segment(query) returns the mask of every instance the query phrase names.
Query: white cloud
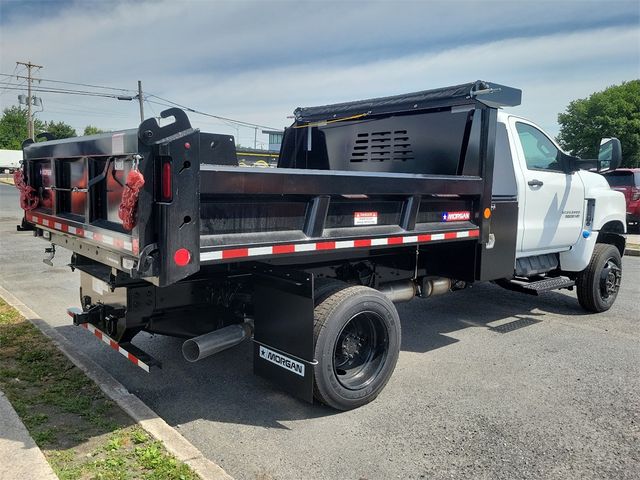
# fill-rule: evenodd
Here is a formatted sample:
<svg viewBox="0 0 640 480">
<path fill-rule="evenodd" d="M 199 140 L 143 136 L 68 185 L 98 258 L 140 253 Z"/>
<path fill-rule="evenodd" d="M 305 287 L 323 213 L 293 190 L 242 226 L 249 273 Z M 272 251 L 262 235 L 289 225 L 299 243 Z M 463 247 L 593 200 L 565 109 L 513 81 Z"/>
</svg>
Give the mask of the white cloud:
<svg viewBox="0 0 640 480">
<path fill-rule="evenodd" d="M 268 125 L 283 126 L 295 107 L 395 94 L 481 79 L 523 88 L 523 105 L 515 110 L 556 133 L 556 115 L 571 101 L 615 83 L 640 77 L 640 27 L 623 19 L 638 19 L 636 2 L 609 2 L 606 9 L 596 2 L 538 2 L 527 6 L 514 2 L 463 2 L 432 3 L 380 2 L 261 2 L 189 2 L 120 3 L 66 10 L 48 21 L 29 23 L 18 20 L 2 26 L 0 71 L 10 73 L 16 60 L 30 59 L 45 66 L 42 77 L 134 88 L 137 79 L 143 80 L 145 90 L 202 110 Z M 137 109 L 133 103 L 42 94 L 46 109 L 42 118 L 62 119 L 81 129 L 88 123 L 107 128 L 134 127 Z M 192 122 L 207 130 L 235 132 L 209 119 L 192 115 Z M 14 102 L 14 93 L 0 95 L 1 107 Z M 246 129 L 240 132 L 246 145 L 254 135 Z"/>
</svg>

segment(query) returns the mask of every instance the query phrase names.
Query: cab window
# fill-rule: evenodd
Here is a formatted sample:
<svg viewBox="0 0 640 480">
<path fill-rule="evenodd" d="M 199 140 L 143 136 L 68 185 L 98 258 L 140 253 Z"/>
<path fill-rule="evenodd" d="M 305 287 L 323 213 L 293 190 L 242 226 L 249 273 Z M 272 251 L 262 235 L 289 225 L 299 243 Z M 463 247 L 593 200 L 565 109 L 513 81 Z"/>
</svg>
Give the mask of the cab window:
<svg viewBox="0 0 640 480">
<path fill-rule="evenodd" d="M 494 161 L 494 168 L 492 194 L 494 197 L 517 196 L 517 187 L 511 151 L 509 145 L 507 130 L 505 124 L 498 122 L 497 124 Z"/>
<path fill-rule="evenodd" d="M 561 171 L 559 160 L 559 152 L 556 147 L 546 135 L 536 128 L 528 124 L 517 122 L 516 127 L 526 162 L 527 168 L 533 170 L 544 170 Z"/>
</svg>

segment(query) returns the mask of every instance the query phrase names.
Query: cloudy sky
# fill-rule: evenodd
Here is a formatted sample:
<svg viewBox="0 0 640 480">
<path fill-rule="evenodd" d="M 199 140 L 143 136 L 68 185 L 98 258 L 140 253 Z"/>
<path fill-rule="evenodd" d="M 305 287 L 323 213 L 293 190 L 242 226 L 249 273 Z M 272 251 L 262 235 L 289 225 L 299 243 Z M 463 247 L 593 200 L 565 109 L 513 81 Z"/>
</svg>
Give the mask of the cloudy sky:
<svg viewBox="0 0 640 480">
<path fill-rule="evenodd" d="M 568 102 L 622 81 L 640 78 L 640 1 L 530 0 L 436 1 L 208 1 L 200 0 L 134 1 L 0 0 L 0 74 L 14 74 L 23 71 L 14 62 L 28 60 L 45 67 L 36 73 L 39 78 L 131 89 L 142 79 L 144 91 L 209 113 L 280 128 L 286 125 L 294 108 L 409 92 L 483 79 L 523 89 L 523 104 L 513 111 L 532 119 L 552 134 L 557 134 L 556 114 L 566 108 Z M 88 123 L 107 129 L 135 128 L 138 120 L 137 104 L 109 98 L 41 93 L 45 111 L 37 115 L 44 120 L 64 120 L 81 132 Z M 192 123 L 204 130 L 238 134 L 243 145 L 253 145 L 253 131 L 244 127 L 237 130 L 215 119 L 191 114 Z M 0 76 L 0 109 L 17 103 L 18 91 L 2 87 L 24 81 Z M 164 109 L 148 96 L 144 108 L 149 117 Z M 41 82 L 39 86 L 92 90 L 96 88 Z"/>
</svg>

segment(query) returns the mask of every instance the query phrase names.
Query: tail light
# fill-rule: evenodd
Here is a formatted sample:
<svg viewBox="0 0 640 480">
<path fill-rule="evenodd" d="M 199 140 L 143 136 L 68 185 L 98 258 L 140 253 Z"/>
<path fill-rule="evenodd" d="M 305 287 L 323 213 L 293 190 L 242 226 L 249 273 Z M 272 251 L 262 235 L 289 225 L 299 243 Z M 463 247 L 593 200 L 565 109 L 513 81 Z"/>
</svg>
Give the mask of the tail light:
<svg viewBox="0 0 640 480">
<path fill-rule="evenodd" d="M 177 266 L 186 266 L 191 260 L 191 253 L 188 249 L 184 248 L 179 248 L 174 254 L 174 261 Z"/>
<path fill-rule="evenodd" d="M 640 188 L 638 187 L 632 187 L 631 192 L 631 196 L 633 201 L 635 201 L 640 200 Z"/>
<path fill-rule="evenodd" d="M 162 164 L 161 179 L 161 200 L 169 203 L 172 199 L 172 166 L 170 160 L 166 159 Z"/>
</svg>

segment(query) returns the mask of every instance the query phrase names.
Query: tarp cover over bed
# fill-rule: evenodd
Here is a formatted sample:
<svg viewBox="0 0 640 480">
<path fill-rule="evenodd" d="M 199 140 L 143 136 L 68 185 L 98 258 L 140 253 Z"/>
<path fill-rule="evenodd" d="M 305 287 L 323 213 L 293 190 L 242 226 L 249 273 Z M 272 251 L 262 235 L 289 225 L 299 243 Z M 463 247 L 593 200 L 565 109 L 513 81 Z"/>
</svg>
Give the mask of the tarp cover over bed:
<svg viewBox="0 0 640 480">
<path fill-rule="evenodd" d="M 407 111 L 419 110 L 441 106 L 469 103 L 477 101 L 492 107 L 520 105 L 521 99 L 521 90 L 493 83 L 478 80 L 476 82 L 400 95 L 313 107 L 299 107 L 294 112 L 297 123 L 320 121 L 365 114 L 370 115 L 386 114 Z"/>
</svg>

